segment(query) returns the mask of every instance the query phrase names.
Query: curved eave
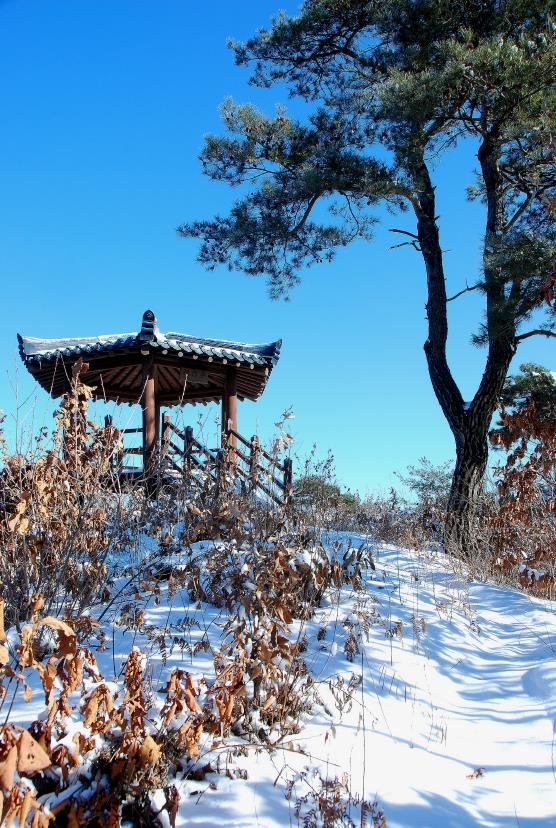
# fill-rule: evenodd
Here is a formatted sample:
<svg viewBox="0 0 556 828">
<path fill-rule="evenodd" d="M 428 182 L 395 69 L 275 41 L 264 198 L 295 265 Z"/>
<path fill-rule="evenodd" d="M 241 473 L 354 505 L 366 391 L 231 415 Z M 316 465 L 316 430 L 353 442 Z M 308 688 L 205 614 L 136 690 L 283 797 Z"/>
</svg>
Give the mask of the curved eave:
<svg viewBox="0 0 556 828">
<path fill-rule="evenodd" d="M 18 334 L 20 355 L 26 367 L 39 384 L 55 399 L 68 390 L 73 365 L 80 357 L 90 365 L 82 380 L 95 388 L 95 398 L 121 402 L 138 402 L 143 386 L 143 367 L 148 362 L 154 364 L 160 376 L 160 388 L 157 395 L 161 404 L 167 406 L 189 403 L 216 401 L 223 397 L 226 376 L 233 370 L 236 375 L 238 396 L 242 399 L 256 400 L 262 394 L 271 372 L 279 357 L 281 341 L 258 346 L 214 340 L 197 340 L 188 336 L 173 334 L 161 334 L 147 342 L 141 341 L 135 333 L 85 339 L 48 340 L 25 337 Z M 191 378 L 206 373 L 201 382 L 192 382 Z"/>
</svg>

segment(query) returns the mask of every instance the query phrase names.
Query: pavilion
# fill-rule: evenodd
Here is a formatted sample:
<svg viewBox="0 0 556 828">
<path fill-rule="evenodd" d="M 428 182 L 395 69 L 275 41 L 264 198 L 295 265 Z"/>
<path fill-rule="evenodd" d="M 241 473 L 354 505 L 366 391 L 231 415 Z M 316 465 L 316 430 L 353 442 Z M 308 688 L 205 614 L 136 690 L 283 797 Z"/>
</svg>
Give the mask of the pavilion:
<svg viewBox="0 0 556 828">
<path fill-rule="evenodd" d="M 222 402 L 222 430 L 225 438 L 230 435 L 233 442 L 240 436 L 237 432 L 237 401 L 246 399 L 255 401 L 260 397 L 280 356 L 281 340 L 266 344 L 251 344 L 195 337 L 186 333 L 160 332 L 154 312 L 148 309 L 143 315 L 139 332 L 61 339 L 43 339 L 18 335 L 20 355 L 26 367 L 39 384 L 55 399 L 69 390 L 73 366 L 80 358 L 88 365 L 81 377 L 84 383 L 93 388 L 93 397 L 99 400 L 142 405 L 142 444 L 143 468 L 146 474 L 158 445 L 161 432 L 161 408 L 199 403 Z"/>
</svg>

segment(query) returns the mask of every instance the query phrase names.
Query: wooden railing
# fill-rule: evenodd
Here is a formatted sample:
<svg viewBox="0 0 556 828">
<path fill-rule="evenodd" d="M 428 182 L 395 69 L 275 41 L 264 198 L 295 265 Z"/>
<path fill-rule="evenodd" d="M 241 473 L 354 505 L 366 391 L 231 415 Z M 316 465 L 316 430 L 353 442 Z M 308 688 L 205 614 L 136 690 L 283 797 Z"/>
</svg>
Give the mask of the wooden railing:
<svg viewBox="0 0 556 828">
<path fill-rule="evenodd" d="M 191 425 L 182 430 L 172 423 L 168 414 L 163 417 L 161 441 L 162 457 L 170 469 L 189 477 L 194 469 L 201 470 L 209 473 L 215 481 L 224 481 L 228 475 L 240 479 L 249 491 L 262 491 L 276 503 L 285 504 L 291 497 L 292 469 L 291 459 L 287 458 L 282 462 L 271 456 L 260 444 L 256 435 L 249 440 L 232 428 L 224 435 L 223 447 L 219 449 L 209 449 L 195 438 Z"/>
<path fill-rule="evenodd" d="M 162 461 L 169 469 L 186 477 L 191 475 L 192 470 L 201 470 L 209 472 L 215 481 L 222 472 L 225 460 L 225 451 L 221 449 L 209 449 L 201 443 L 194 437 L 192 426 L 187 426 L 184 430 L 180 429 L 171 422 L 169 415 L 165 414 L 163 418 L 161 440 L 161 449 Z M 181 446 L 175 439 L 181 440 Z"/>
<path fill-rule="evenodd" d="M 260 490 L 276 502 L 283 503 L 289 501 L 291 495 L 292 475 L 292 462 L 290 458 L 286 458 L 281 462 L 266 451 L 260 444 L 258 437 L 255 435 L 249 440 L 233 429 L 229 429 L 227 434 L 228 454 L 228 462 L 238 476 L 247 483 L 252 492 Z"/>
<path fill-rule="evenodd" d="M 192 426 L 179 429 L 165 412 L 162 421 L 160 448 L 160 468 L 163 474 L 182 477 L 187 480 L 194 480 L 196 470 L 207 474 L 216 482 L 224 483 L 229 478 L 239 478 L 247 491 L 261 492 L 278 504 L 286 504 L 290 501 L 292 484 L 292 461 L 287 457 L 281 462 L 262 447 L 256 435 L 249 440 L 232 428 L 224 435 L 222 448 L 210 449 L 195 438 Z M 142 434 L 142 427 L 118 430 L 122 442 L 113 459 L 113 470 L 119 478 L 141 477 L 143 473 L 143 463 L 134 465 L 125 461 L 132 456 L 143 456 L 143 446 L 125 446 L 125 435 Z M 112 427 L 112 418 L 108 415 L 105 419 L 105 427 Z"/>
<path fill-rule="evenodd" d="M 142 445 L 136 446 L 126 446 L 125 435 L 138 434 L 142 440 L 143 429 L 141 427 L 133 428 L 118 429 L 116 430 L 121 439 L 121 443 L 114 453 L 112 460 L 112 466 L 113 470 L 119 477 L 134 476 L 142 474 L 143 470 L 143 449 Z M 113 420 L 111 415 L 105 415 L 105 428 L 113 428 Z M 137 456 L 141 457 L 141 463 L 133 465 L 128 460 L 133 456 Z"/>
</svg>

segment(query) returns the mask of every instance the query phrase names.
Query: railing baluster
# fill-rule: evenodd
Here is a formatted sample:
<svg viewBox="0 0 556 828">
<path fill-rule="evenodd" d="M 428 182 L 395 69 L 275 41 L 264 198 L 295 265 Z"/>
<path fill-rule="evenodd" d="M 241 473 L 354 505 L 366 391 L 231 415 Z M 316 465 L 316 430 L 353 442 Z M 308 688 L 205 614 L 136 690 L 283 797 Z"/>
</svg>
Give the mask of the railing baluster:
<svg viewBox="0 0 556 828">
<path fill-rule="evenodd" d="M 191 457 L 193 446 L 193 428 L 190 426 L 186 426 L 184 433 L 184 445 L 183 468 L 184 474 L 186 478 L 190 478 L 191 466 Z"/>
<path fill-rule="evenodd" d="M 258 483 L 258 476 L 259 466 L 258 462 L 259 454 L 259 440 L 257 435 L 253 435 L 251 439 L 250 452 L 250 457 L 249 470 L 251 482 L 251 487 L 252 491 L 256 490 Z"/>
<path fill-rule="evenodd" d="M 105 429 L 109 429 L 112 430 L 113 420 L 111 415 L 107 414 L 104 419 Z M 114 449 L 110 457 L 110 470 L 113 475 L 115 471 L 115 465 L 116 453 Z"/>
<path fill-rule="evenodd" d="M 163 414 L 162 422 L 161 439 L 161 452 L 162 458 L 165 458 L 168 452 L 168 444 L 170 437 L 170 416 L 167 412 Z"/>
<path fill-rule="evenodd" d="M 283 467 L 284 469 L 283 483 L 284 489 L 284 502 L 287 503 L 289 502 L 291 496 L 292 480 L 292 461 L 289 457 L 284 459 Z"/>
</svg>

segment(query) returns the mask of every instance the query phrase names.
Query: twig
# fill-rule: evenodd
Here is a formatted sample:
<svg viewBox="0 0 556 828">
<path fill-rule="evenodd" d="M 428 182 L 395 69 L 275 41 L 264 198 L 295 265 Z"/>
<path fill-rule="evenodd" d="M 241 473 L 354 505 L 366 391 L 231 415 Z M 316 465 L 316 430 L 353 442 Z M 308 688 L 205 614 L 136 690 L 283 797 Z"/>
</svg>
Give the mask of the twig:
<svg viewBox="0 0 556 828">
<path fill-rule="evenodd" d="M 473 291 L 482 287 L 482 283 L 477 283 L 470 287 L 466 285 L 466 287 L 446 300 L 448 302 L 452 301 L 456 299 L 465 293 Z"/>
</svg>

